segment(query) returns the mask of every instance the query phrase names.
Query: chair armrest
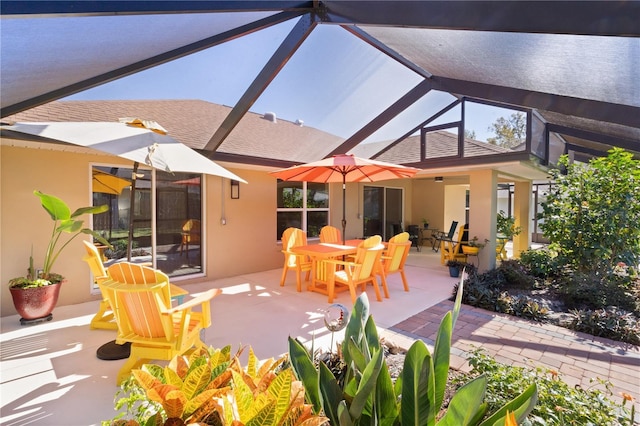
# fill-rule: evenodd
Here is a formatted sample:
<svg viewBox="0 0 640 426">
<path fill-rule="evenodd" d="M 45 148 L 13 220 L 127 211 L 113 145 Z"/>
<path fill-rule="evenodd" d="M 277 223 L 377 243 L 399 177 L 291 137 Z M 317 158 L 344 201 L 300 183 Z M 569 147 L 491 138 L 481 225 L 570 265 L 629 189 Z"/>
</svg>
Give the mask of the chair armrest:
<svg viewBox="0 0 640 426">
<path fill-rule="evenodd" d="M 352 266 L 356 264 L 354 262 L 340 261 L 342 260 L 332 259 L 324 259 L 323 262 L 327 263 L 336 264 L 334 265 Z"/>
<path fill-rule="evenodd" d="M 222 289 L 211 289 L 177 306 L 171 308 L 163 312 L 167 314 L 172 314 L 176 312 L 192 308 L 207 302 L 221 294 L 222 294 Z"/>
</svg>

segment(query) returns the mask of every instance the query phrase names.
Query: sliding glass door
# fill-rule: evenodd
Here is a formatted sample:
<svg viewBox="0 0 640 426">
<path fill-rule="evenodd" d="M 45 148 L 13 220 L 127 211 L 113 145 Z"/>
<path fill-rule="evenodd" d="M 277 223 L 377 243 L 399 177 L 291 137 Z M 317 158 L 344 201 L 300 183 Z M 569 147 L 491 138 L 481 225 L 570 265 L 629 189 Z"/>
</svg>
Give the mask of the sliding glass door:
<svg viewBox="0 0 640 426">
<path fill-rule="evenodd" d="M 133 226 L 132 254 L 131 258 L 133 262 L 151 262 L 153 266 L 173 277 L 203 272 L 201 243 L 202 239 L 202 186 L 200 174 L 154 172 L 149 169 L 138 168 L 134 195 L 133 211 L 131 208 L 131 185 L 132 167 L 123 167 L 93 166 L 92 171 L 93 182 L 92 187 L 94 205 L 108 204 L 110 208 L 108 212 L 93 216 L 93 228 L 113 245 L 113 249 L 104 250 L 107 265 L 113 262 L 127 260 L 127 243 L 129 236 L 129 227 Z"/>
<path fill-rule="evenodd" d="M 364 215 L 363 230 L 363 234 L 365 238 L 373 235 L 381 235 L 383 240 L 387 240 L 394 235 L 402 230 L 403 224 L 403 189 L 399 188 L 389 188 L 369 186 L 365 186 L 363 190 L 363 211 Z"/>
</svg>

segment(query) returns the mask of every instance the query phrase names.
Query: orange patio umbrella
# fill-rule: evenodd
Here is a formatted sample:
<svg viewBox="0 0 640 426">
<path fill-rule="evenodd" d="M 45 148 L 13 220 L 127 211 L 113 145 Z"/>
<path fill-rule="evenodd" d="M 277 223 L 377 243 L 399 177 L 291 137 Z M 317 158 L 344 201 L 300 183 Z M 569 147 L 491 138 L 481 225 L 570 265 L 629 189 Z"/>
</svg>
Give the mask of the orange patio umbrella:
<svg viewBox="0 0 640 426">
<path fill-rule="evenodd" d="M 295 166 L 269 173 L 283 181 L 299 181 L 323 183 L 337 183 L 342 182 L 343 196 L 343 209 L 342 228 L 343 244 L 346 239 L 345 235 L 346 227 L 346 182 L 373 182 L 393 179 L 413 177 L 419 169 L 374 160 L 361 158 L 350 154 L 340 154 L 322 160 Z"/>
</svg>

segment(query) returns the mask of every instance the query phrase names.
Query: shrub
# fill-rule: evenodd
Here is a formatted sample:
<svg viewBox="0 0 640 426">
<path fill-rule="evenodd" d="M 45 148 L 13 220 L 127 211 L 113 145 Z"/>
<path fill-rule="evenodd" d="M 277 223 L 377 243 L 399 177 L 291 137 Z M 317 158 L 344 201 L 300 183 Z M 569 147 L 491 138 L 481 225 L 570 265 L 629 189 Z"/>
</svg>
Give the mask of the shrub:
<svg viewBox="0 0 640 426">
<path fill-rule="evenodd" d="M 547 318 L 548 310 L 533 299 L 526 296 L 513 296 L 504 290 L 523 289 L 530 289 L 536 286 L 536 282 L 532 277 L 528 276 L 524 267 L 514 260 L 504 261 L 498 268 L 479 274 L 470 275 L 465 284 L 465 291 L 462 297 L 462 303 L 496 312 L 504 313 L 536 321 L 543 321 Z M 457 291 L 457 286 L 454 290 L 454 295 Z"/>
<path fill-rule="evenodd" d="M 542 278 L 546 278 L 553 274 L 558 268 L 553 255 L 550 251 L 542 249 L 534 250 L 530 249 L 521 253 L 520 258 L 520 263 L 526 268 L 529 273 L 535 277 Z"/>
<path fill-rule="evenodd" d="M 504 275 L 504 288 L 525 289 L 533 289 L 536 285 L 535 279 L 530 275 L 525 267 L 517 260 L 503 260 L 497 269 Z"/>
<path fill-rule="evenodd" d="M 558 254 L 563 264 L 571 265 L 577 271 L 589 272 L 610 271 L 617 262 L 624 262 L 629 265 L 637 265 L 640 261 L 640 198 L 640 163 L 633 154 L 620 148 L 610 150 L 607 157 L 594 158 L 587 164 L 576 162 L 571 162 L 566 154 L 559 159 L 559 166 L 567 170 L 552 170 L 552 176 L 555 183 L 542 206 L 543 212 L 540 217 L 544 219 L 541 227 L 545 235 L 558 250 Z"/>
<path fill-rule="evenodd" d="M 518 317 L 540 322 L 544 322 L 548 316 L 548 309 L 547 309 L 534 300 L 526 296 L 512 296 L 505 292 L 500 294 L 497 305 L 499 309 L 498 312 L 504 313 Z"/>
<path fill-rule="evenodd" d="M 488 380 L 486 401 L 490 410 L 500 406 L 521 392 L 524 384 L 534 382 L 538 385 L 538 401 L 526 420 L 520 424 L 538 426 L 561 425 L 605 425 L 612 426 L 633 424 L 633 410 L 629 410 L 624 399 L 620 403 L 614 402 L 610 383 L 595 378 L 592 382 L 594 387 L 587 389 L 571 386 L 563 381 L 557 372 L 544 368 L 528 368 L 508 366 L 499 363 L 480 349 L 473 350 L 467 360 L 472 367 L 471 377 L 482 375 L 486 376 Z M 604 385 L 605 391 L 598 390 L 595 385 Z"/>
<path fill-rule="evenodd" d="M 631 313 L 611 307 L 606 309 L 588 310 L 573 311 L 574 319 L 569 325 L 571 329 L 593 335 L 629 343 L 636 345 L 640 345 L 640 321 Z"/>
<path fill-rule="evenodd" d="M 604 308 L 610 306 L 616 306 L 624 310 L 636 312 L 638 299 L 628 288 L 628 281 L 623 281 L 609 273 L 605 275 L 591 272 L 578 272 L 566 271 L 558 277 L 556 288 L 566 306 L 570 309 L 586 309 L 591 310 Z"/>
<path fill-rule="evenodd" d="M 452 330 L 458 317 L 463 290 L 461 280 L 453 312 L 448 312 L 442 320 L 432 355 L 421 340 L 415 341 L 407 352 L 402 370 L 395 382 L 392 382 L 373 320 L 369 313 L 369 307 L 366 292 L 358 297 L 347 325 L 342 353 L 346 367 L 344 382 L 340 383 L 325 364 L 314 365 L 310 352 L 297 340 L 289 338 L 289 351 L 292 365 L 297 377 L 302 381 L 316 413 L 324 412 L 333 425 L 379 425 L 415 424 L 430 425 L 440 424 L 461 425 L 486 425 L 503 424 L 510 411 L 520 421 L 531 411 L 536 399 L 536 383 L 532 384 L 523 392 L 488 416 L 483 400 L 485 391 L 485 377 L 481 375 L 458 388 L 445 411 L 441 412 L 448 377 Z"/>
</svg>

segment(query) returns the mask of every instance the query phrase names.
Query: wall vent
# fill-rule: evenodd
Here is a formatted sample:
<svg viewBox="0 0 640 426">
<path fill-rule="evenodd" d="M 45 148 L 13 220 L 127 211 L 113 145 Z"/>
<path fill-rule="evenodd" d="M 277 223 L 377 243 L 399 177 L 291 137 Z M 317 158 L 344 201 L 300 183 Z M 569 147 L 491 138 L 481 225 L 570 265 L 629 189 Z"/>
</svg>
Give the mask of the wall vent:
<svg viewBox="0 0 640 426">
<path fill-rule="evenodd" d="M 277 121 L 276 114 L 273 112 L 266 112 L 263 117 L 265 119 L 271 122 L 276 123 L 277 123 Z"/>
</svg>

